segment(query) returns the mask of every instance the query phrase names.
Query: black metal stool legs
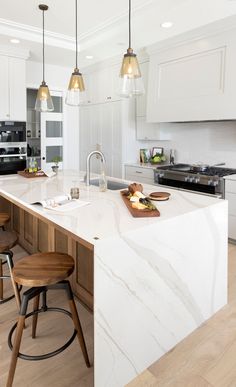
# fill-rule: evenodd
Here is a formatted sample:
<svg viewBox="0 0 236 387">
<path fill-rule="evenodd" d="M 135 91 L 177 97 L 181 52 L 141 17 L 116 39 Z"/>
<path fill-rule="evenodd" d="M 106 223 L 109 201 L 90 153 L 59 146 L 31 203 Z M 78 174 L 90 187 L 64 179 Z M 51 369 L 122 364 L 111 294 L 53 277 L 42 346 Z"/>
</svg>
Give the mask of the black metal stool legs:
<svg viewBox="0 0 236 387">
<path fill-rule="evenodd" d="M 19 292 L 21 288 L 22 287 L 18 288 L 17 284 L 14 282 L 12 274 L 13 264 L 13 259 L 12 261 L 13 254 L 11 251 L 7 251 L 0 254 L 0 304 L 2 304 L 14 298 L 15 296 L 18 309 L 20 309 L 20 294 Z M 3 296 L 3 280 L 5 279 L 11 279 L 12 284 L 14 292 L 14 294 L 4 299 Z M 3 272 L 2 267 L 6 262 L 7 264 L 9 269 L 10 275 L 3 275 Z"/>
<path fill-rule="evenodd" d="M 90 362 L 89 360 L 86 346 L 82 329 L 77 310 L 75 303 L 74 298 L 71 287 L 69 281 L 66 281 L 66 285 L 68 298 L 69 305 L 71 313 L 75 328 L 77 332 L 77 336 L 84 358 L 87 367 L 90 367 Z"/>
</svg>

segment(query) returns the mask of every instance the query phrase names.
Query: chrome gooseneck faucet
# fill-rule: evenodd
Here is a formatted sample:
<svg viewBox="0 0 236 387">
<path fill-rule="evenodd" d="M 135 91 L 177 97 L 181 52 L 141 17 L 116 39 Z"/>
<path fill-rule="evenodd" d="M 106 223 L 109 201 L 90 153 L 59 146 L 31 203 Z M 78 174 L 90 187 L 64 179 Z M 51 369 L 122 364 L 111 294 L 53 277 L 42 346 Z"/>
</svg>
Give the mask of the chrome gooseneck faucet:
<svg viewBox="0 0 236 387">
<path fill-rule="evenodd" d="M 90 152 L 87 157 L 86 166 L 86 174 L 85 176 L 86 186 L 89 186 L 90 184 L 90 160 L 93 155 L 99 155 L 103 164 L 105 164 L 105 157 L 103 153 L 100 151 L 96 150 L 91 152 Z"/>
</svg>

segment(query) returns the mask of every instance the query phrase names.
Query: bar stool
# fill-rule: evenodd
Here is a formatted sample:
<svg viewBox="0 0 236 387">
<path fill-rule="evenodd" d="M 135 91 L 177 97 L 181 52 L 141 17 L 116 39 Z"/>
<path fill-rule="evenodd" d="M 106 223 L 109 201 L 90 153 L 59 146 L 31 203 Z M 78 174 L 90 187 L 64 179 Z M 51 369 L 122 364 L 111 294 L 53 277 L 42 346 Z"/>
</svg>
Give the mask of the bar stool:
<svg viewBox="0 0 236 387">
<path fill-rule="evenodd" d="M 20 299 L 18 286 L 16 284 L 12 279 L 13 260 L 12 259 L 13 255 L 12 251 L 10 251 L 12 247 L 13 247 L 17 244 L 18 240 L 18 238 L 15 232 L 5 231 L 0 231 L 0 304 L 2 304 L 6 302 L 11 300 L 15 295 L 16 299 L 16 302 L 19 309 L 20 305 Z M 9 297 L 4 298 L 3 281 L 6 279 L 11 279 L 14 292 L 14 294 L 9 296 Z M 7 263 L 9 269 L 10 275 L 4 275 L 3 272 L 3 265 L 5 264 Z"/>
<path fill-rule="evenodd" d="M 76 307 L 70 283 L 66 278 L 70 276 L 74 270 L 74 261 L 72 257 L 66 254 L 52 252 L 48 253 L 40 253 L 25 257 L 18 261 L 15 265 L 12 272 L 13 280 L 19 285 L 31 288 L 23 293 L 18 321 L 10 330 L 8 338 L 8 345 L 12 351 L 12 355 L 6 387 L 11 387 L 13 382 L 17 361 L 18 357 L 27 360 L 41 360 L 49 358 L 58 354 L 65 350 L 73 341 L 76 336 L 77 336 L 83 355 L 87 367 L 90 367 L 90 364 L 82 329 Z M 52 352 L 46 354 L 35 356 L 19 353 L 25 319 L 33 315 L 32 326 L 32 338 L 36 337 L 37 322 L 39 314 L 48 311 L 54 311 L 63 313 L 72 318 L 74 325 L 74 331 L 71 337 L 63 346 Z M 70 312 L 65 309 L 47 306 L 46 298 L 46 294 L 49 289 L 62 289 L 66 291 Z M 27 314 L 28 304 L 31 299 L 33 299 L 33 311 Z M 42 295 L 42 307 L 39 309 L 40 295 Z M 16 330 L 13 346 L 12 344 L 12 334 Z"/>
<path fill-rule="evenodd" d="M 9 214 L 5 213 L 0 213 L 0 229 L 1 227 L 4 231 L 6 223 L 10 220 L 10 218 Z"/>
</svg>

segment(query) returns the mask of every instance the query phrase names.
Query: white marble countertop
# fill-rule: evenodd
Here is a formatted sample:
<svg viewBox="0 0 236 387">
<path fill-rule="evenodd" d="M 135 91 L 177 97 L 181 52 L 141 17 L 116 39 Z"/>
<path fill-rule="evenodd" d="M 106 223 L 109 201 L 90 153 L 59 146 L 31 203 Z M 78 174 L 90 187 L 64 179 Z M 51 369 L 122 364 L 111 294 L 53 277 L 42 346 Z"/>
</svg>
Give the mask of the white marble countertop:
<svg viewBox="0 0 236 387">
<path fill-rule="evenodd" d="M 170 199 L 165 202 L 156 202 L 156 205 L 162 215 L 158 218 L 133 218 L 121 199 L 119 191 L 108 190 L 105 192 L 99 192 L 99 188 L 95 186 L 86 187 L 81 180 L 82 175 L 75 171 L 60 171 L 57 177 L 49 178 L 41 178 L 29 179 L 16 175 L 0 176 L 0 191 L 5 197 L 16 201 L 42 215 L 47 219 L 89 242 L 94 244 L 94 237 L 101 239 L 113 236 L 123 235 L 127 232 L 157 223 L 203 208 L 216 204 L 220 200 L 206 196 L 172 189 L 149 185 L 144 185 L 144 193 L 148 194 L 154 191 L 163 191 L 171 193 Z M 50 210 L 44 209 L 39 205 L 31 205 L 31 203 L 42 200 L 46 198 L 51 198 L 57 195 L 69 193 L 71 188 L 75 183 L 80 189 L 80 200 L 89 201 L 89 205 L 64 213 L 59 213 Z"/>
<path fill-rule="evenodd" d="M 40 215 L 94 245 L 94 387 L 122 387 L 167 352 L 226 304 L 227 300 L 227 234 L 228 222 L 226 201 L 195 193 L 191 193 L 153 185 L 144 185 L 144 193 L 148 194 L 154 191 L 166 191 L 172 194 L 167 202 L 155 202 L 162 215 L 158 218 L 133 218 L 123 202 L 118 191 L 99 192 L 99 188 L 94 186 L 86 187 L 81 180 L 82 174 L 74 171 L 65 171 L 52 178 L 41 178 L 29 179 L 19 176 L 0 176 L 0 195 Z M 29 203 L 69 192 L 73 185 L 80 186 L 80 200 L 90 201 L 89 205 L 64 213 L 58 213 L 44 209 L 38 205 L 34 206 Z"/>
<path fill-rule="evenodd" d="M 224 176 L 224 179 L 227 180 L 231 180 L 236 181 L 236 174 L 231 174 L 233 175 Z"/>
</svg>

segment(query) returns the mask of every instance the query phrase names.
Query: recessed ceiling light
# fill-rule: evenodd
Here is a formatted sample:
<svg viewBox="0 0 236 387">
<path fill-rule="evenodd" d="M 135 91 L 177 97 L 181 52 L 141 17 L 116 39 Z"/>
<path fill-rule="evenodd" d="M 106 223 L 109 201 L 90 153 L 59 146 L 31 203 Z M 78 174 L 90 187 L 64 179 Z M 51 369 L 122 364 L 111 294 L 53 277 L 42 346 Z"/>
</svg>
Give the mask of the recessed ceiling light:
<svg viewBox="0 0 236 387">
<path fill-rule="evenodd" d="M 20 40 L 18 39 L 12 38 L 14 39 L 10 39 L 10 42 L 14 44 L 19 44 L 20 42 Z"/>
<path fill-rule="evenodd" d="M 164 28 L 171 28 L 173 25 L 173 23 L 169 21 L 161 23 L 161 27 Z"/>
<path fill-rule="evenodd" d="M 86 55 L 86 59 L 93 59 L 93 56 L 91 55 Z"/>
</svg>

